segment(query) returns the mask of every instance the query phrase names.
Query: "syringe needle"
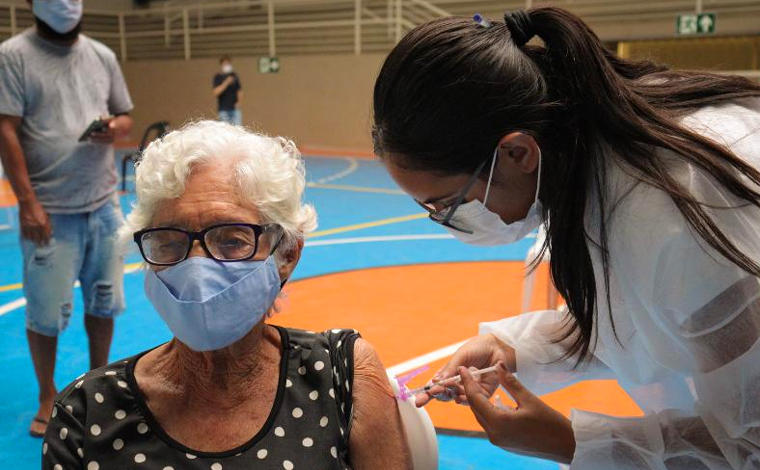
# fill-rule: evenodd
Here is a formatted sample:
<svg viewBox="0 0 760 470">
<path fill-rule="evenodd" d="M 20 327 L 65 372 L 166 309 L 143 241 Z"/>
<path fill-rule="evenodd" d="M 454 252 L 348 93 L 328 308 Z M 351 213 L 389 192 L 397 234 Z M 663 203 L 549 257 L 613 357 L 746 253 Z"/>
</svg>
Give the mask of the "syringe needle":
<svg viewBox="0 0 760 470">
<path fill-rule="evenodd" d="M 453 384 L 461 382 L 461 375 L 457 375 L 449 378 L 420 387 L 414 389 L 407 392 L 411 395 L 414 395 L 428 391 L 435 386 L 444 386 Z M 487 368 L 477 370 L 470 372 L 473 377 L 484 375 L 489 373 L 496 372 L 498 366 L 492 366 Z"/>
</svg>

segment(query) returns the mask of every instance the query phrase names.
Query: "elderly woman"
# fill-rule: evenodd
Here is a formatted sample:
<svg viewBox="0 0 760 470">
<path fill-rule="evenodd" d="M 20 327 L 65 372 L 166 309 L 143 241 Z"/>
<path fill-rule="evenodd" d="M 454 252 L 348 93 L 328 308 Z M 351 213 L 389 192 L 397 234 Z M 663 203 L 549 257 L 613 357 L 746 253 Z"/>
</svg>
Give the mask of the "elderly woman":
<svg viewBox="0 0 760 470">
<path fill-rule="evenodd" d="M 332 330 L 316 333 L 273 326 L 266 322 L 279 294 L 299 260 L 305 235 L 317 225 L 314 210 L 301 202 L 305 181 L 303 164 L 292 142 L 263 136 L 224 123 L 204 121 L 169 134 L 146 149 L 137 171 L 137 202 L 124 230 L 137 244 L 148 266 L 145 283 L 146 295 L 175 336 L 168 343 L 83 375 L 58 395 L 43 446 L 43 469 L 98 469 L 112 468 L 233 470 L 238 469 L 411 469 L 411 463 L 398 410 L 383 368 L 372 347 L 353 330 Z"/>
</svg>

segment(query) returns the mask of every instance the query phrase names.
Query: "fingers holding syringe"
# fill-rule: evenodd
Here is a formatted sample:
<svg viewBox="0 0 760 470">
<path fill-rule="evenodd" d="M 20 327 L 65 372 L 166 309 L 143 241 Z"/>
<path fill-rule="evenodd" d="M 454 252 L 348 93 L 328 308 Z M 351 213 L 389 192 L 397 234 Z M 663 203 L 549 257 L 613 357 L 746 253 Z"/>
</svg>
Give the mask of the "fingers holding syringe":
<svg viewBox="0 0 760 470">
<path fill-rule="evenodd" d="M 440 372 L 433 378 L 435 380 L 427 385 L 432 385 L 427 391 L 417 395 L 415 401 L 417 407 L 422 407 L 434 400 L 445 402 L 454 401 L 455 403 L 468 406 L 465 390 L 461 383 L 457 380 L 458 376 L 439 379 L 441 377 Z M 473 372 L 478 371 L 474 366 L 468 369 Z M 480 382 L 481 378 L 478 376 L 473 379 Z"/>
<path fill-rule="evenodd" d="M 435 400 L 445 402 L 451 401 L 457 398 L 460 394 L 460 390 L 455 390 L 450 387 L 445 387 L 440 385 L 436 385 L 426 391 L 418 394 L 415 399 L 415 403 L 417 407 L 422 407 Z"/>
</svg>

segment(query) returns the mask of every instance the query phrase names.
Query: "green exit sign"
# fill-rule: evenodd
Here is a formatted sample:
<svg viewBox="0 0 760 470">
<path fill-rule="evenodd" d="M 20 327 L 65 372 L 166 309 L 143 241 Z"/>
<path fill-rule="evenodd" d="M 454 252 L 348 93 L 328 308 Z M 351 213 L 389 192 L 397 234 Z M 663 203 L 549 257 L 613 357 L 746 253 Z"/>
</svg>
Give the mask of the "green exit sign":
<svg viewBox="0 0 760 470">
<path fill-rule="evenodd" d="M 280 70 L 280 60 L 276 57 L 259 57 L 259 73 L 265 74 L 274 73 L 278 73 Z"/>
<path fill-rule="evenodd" d="M 687 14 L 679 15 L 677 19 L 676 30 L 677 34 L 682 35 L 688 35 L 711 34 L 715 33 L 716 17 L 716 13 L 695 13 L 693 14 Z"/>
</svg>

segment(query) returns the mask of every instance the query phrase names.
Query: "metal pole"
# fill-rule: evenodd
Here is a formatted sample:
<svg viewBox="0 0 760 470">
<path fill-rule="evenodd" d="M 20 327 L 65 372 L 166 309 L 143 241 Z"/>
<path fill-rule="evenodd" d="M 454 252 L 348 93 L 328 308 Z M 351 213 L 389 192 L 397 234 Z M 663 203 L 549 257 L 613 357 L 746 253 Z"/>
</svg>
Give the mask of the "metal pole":
<svg viewBox="0 0 760 470">
<path fill-rule="evenodd" d="M 170 47 L 171 43 L 171 32 L 170 30 L 171 26 L 171 22 L 169 17 L 167 13 L 164 19 L 164 35 L 165 45 L 167 48 Z"/>
<path fill-rule="evenodd" d="M 387 35 L 388 39 L 392 38 L 394 34 L 393 22 L 394 10 L 394 0 L 387 0 Z"/>
<path fill-rule="evenodd" d="M 184 42 L 185 60 L 191 60 L 191 44 L 190 39 L 189 16 L 189 12 L 186 8 L 182 10 L 183 16 L 183 28 Z"/>
<path fill-rule="evenodd" d="M 274 5 L 272 1 L 267 2 L 268 31 L 269 53 L 270 57 L 276 57 L 275 29 L 275 18 Z"/>
<path fill-rule="evenodd" d="M 361 28 L 362 12 L 362 5 L 361 0 L 355 0 L 355 12 L 354 39 L 354 49 L 355 55 L 361 55 L 361 40 L 362 32 Z"/>
<path fill-rule="evenodd" d="M 16 6 L 10 6 L 10 20 L 11 34 L 12 36 L 16 35 L 17 31 Z"/>
<path fill-rule="evenodd" d="M 395 24 L 396 30 L 395 39 L 397 43 L 401 41 L 402 35 L 402 0 L 396 0 L 396 20 Z"/>
<path fill-rule="evenodd" d="M 118 18 L 119 33 L 120 43 L 120 47 L 121 61 L 126 63 L 127 59 L 127 47 L 125 22 L 125 18 L 123 13 L 119 13 Z"/>
<path fill-rule="evenodd" d="M 169 15 L 168 6 L 168 2 L 164 2 L 164 33 L 165 47 L 170 47 L 171 43 L 171 21 Z"/>
</svg>

